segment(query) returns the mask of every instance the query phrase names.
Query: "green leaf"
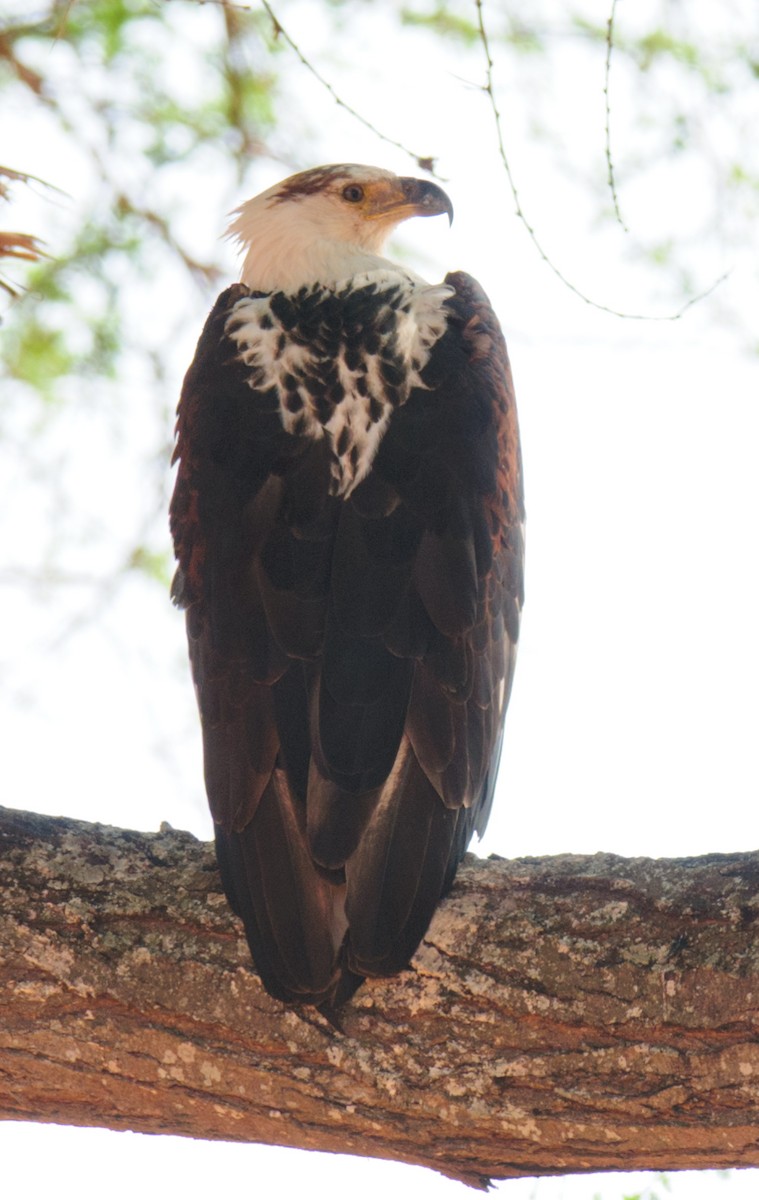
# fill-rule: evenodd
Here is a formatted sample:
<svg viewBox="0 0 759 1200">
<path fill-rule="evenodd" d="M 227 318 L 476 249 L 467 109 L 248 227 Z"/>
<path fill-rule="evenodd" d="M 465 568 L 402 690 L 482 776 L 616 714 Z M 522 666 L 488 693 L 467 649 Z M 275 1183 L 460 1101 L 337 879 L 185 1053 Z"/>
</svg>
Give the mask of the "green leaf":
<svg viewBox="0 0 759 1200">
<path fill-rule="evenodd" d="M 8 375 L 33 387 L 47 403 L 51 403 L 56 397 L 56 383 L 75 368 L 76 358 L 70 350 L 63 332 L 46 324 L 33 315 L 19 323 L 7 339 L 4 357 Z"/>
<path fill-rule="evenodd" d="M 171 582 L 172 564 L 170 556 L 165 552 L 152 551 L 144 546 L 138 546 L 133 550 L 128 563 L 129 569 L 140 572 L 157 582 L 167 590 Z"/>
</svg>

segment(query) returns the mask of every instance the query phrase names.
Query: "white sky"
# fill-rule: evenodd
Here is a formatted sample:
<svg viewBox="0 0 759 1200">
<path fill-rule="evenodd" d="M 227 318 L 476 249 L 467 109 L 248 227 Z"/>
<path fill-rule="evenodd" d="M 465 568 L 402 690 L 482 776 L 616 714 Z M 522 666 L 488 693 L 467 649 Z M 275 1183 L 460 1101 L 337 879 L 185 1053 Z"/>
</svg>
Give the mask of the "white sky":
<svg viewBox="0 0 759 1200">
<path fill-rule="evenodd" d="M 328 36 L 305 1 L 282 9 L 283 20 L 338 90 L 379 127 L 422 153 L 436 153 L 456 209 L 456 223 L 418 221 L 407 227 L 397 244 L 430 279 L 459 266 L 480 278 L 501 317 L 514 365 L 523 437 L 528 511 L 528 573 L 524 631 L 494 814 L 482 850 L 512 856 L 570 851 L 673 856 L 756 848 L 759 843 L 759 621 L 756 515 L 759 510 L 759 365 L 745 347 L 757 334 L 756 246 L 745 245 L 747 223 L 725 205 L 722 228 L 703 233 L 706 186 L 698 156 L 655 166 L 624 183 L 624 152 L 655 163 L 656 120 L 629 125 L 628 117 L 655 114 L 657 100 L 638 93 L 621 68 L 613 76 L 621 206 L 634 235 L 670 237 L 703 287 L 731 269 L 723 287 L 678 322 L 622 321 L 580 303 L 541 263 L 516 217 L 497 153 L 478 60 L 411 35 L 392 38 L 381 8 L 358 8 L 331 58 Z M 96 626 L 29 659 L 17 649 L 35 641 L 37 616 L 23 599 L 11 604 L 13 640 L 0 654 L 12 666 L 10 700 L 1 716 L 9 736 L 4 759 L 7 804 L 148 829 L 165 820 L 208 837 L 196 719 L 185 667 L 182 621 L 150 586 L 135 580 Z M 528 217 L 563 271 L 602 302 L 626 310 L 666 314 L 677 308 L 659 276 L 632 265 L 624 232 L 596 222 L 585 181 L 603 174 L 603 57 L 568 41 L 554 67 L 502 58 L 498 82 L 507 142 Z M 242 1194 L 323 1197 L 356 1187 L 366 1196 L 463 1197 L 466 1189 L 427 1172 L 390 1164 L 164 1138 L 8 1125 L 0 1127 L 3 1176 L 37 1173 L 25 1196 L 127 1197 L 149 1186 L 194 1200 L 231 1187 Z M 303 166 L 319 161 L 370 161 L 412 174 L 413 163 L 357 126 L 304 72 L 290 65 L 284 148 L 298 148 Z M 72 198 L 55 219 L 76 225 L 79 195 L 88 183 L 66 146 L 50 142 L 45 126 L 17 110 L 0 158 L 62 186 Z M 503 1183 L 498 1191 L 510 1200 L 604 1199 L 642 1190 L 641 1177 Z M 225 209 L 286 173 L 272 163 L 252 166 L 246 190 L 229 198 L 213 181 L 199 189 L 191 237 L 209 246 L 225 224 Z M 756 1197 L 758 1176 L 744 1171 L 724 1182 L 712 1174 L 671 1176 L 667 1193 L 679 1200 Z M 14 514 L 10 558 L 35 542 L 44 522 L 45 504 L 20 506 L 11 490 L 0 499 Z M 90 498 L 114 492 L 107 446 L 97 442 L 92 473 L 75 484 Z M 176 348 L 174 394 L 205 314 L 202 302 Z M 135 443 L 156 433 L 143 396 L 127 396 Z M 745 3 L 725 6 L 713 42 L 737 19 L 757 22 Z M 733 114 L 714 101 L 714 135 L 723 149 Z M 43 206 L 20 199 L 12 225 L 48 217 Z M 618 6 L 617 18 L 646 21 L 655 6 Z M 215 14 L 199 9 L 191 14 L 196 38 Z M 605 22 L 609 5 L 587 0 L 586 11 Z M 70 436 L 87 448 L 87 413 Z M 157 296 L 150 320 L 160 323 L 167 301 Z M 539 11 L 554 17 L 564 6 L 545 1 Z M 537 126 L 549 130 L 551 142 L 534 137 Z M 5 487 L 27 487 L 20 472 Z M 352 73 L 352 58 L 372 67 Z"/>
</svg>

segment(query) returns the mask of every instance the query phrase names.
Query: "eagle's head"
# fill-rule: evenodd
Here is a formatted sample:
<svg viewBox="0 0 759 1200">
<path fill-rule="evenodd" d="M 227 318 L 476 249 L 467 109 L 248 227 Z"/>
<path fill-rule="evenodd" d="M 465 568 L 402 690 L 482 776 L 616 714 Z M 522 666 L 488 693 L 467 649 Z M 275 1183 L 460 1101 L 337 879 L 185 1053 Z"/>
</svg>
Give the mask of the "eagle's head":
<svg viewBox="0 0 759 1200">
<path fill-rule="evenodd" d="M 360 273 L 390 265 L 380 255 L 387 236 L 402 221 L 413 216 L 426 216 L 446 213 L 451 221 L 453 213 L 450 199 L 440 187 L 428 181 L 398 176 L 380 168 L 351 164 L 321 166 L 290 177 L 240 206 L 227 233 L 241 243 L 245 254 L 241 276 L 243 283 L 255 290 L 292 292 L 304 285 L 320 283 L 329 287 Z"/>
</svg>

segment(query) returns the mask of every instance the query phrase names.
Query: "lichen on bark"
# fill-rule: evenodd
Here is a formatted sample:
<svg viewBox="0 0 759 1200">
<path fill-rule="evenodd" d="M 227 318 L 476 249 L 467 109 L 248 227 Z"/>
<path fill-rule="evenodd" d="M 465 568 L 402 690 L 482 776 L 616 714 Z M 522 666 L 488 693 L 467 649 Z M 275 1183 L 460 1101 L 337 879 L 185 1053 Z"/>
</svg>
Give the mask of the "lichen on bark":
<svg viewBox="0 0 759 1200">
<path fill-rule="evenodd" d="M 759 945 L 755 934 L 759 899 L 759 855 L 741 854 L 674 860 L 625 859 L 607 855 L 483 861 L 469 856 L 409 970 L 393 979 L 368 982 L 344 1009 L 339 1032 L 312 1010 L 291 1011 L 265 995 L 250 964 L 241 928 L 224 903 L 212 849 L 181 832 L 139 833 L 0 809 L 0 1116 L 368 1154 L 422 1164 L 481 1188 L 489 1178 L 589 1170 L 759 1165 Z"/>
</svg>

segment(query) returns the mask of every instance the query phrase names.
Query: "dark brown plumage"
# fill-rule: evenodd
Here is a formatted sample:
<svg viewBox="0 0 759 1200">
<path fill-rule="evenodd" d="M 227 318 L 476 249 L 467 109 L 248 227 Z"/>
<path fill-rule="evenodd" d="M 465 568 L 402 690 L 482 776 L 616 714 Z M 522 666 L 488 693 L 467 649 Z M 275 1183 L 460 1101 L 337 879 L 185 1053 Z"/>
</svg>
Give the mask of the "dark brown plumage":
<svg viewBox="0 0 759 1200">
<path fill-rule="evenodd" d="M 229 901 L 244 922 L 252 954 L 267 990 L 284 1000 L 336 1007 L 366 976 L 391 974 L 407 966 L 475 830 L 483 831 L 490 810 L 522 601 L 523 503 L 517 420 L 506 348 L 490 303 L 470 276 L 449 274 L 439 303 L 445 320 L 415 377 L 403 350 L 393 304 L 408 303 L 408 287 L 391 302 L 383 275 L 359 298 L 355 286 L 305 286 L 285 299 L 238 284 L 221 294 L 209 317 L 183 388 L 177 427 L 179 470 L 170 513 L 178 563 L 173 596 L 186 611 L 190 654 L 202 722 L 206 783 L 216 827 L 219 864 Z M 314 354 L 274 385 L 234 331 L 254 312 L 257 338 L 285 357 L 300 340 Z M 362 478 L 364 445 L 376 447 Z M 364 353 L 364 371 L 344 364 Z"/>
</svg>

